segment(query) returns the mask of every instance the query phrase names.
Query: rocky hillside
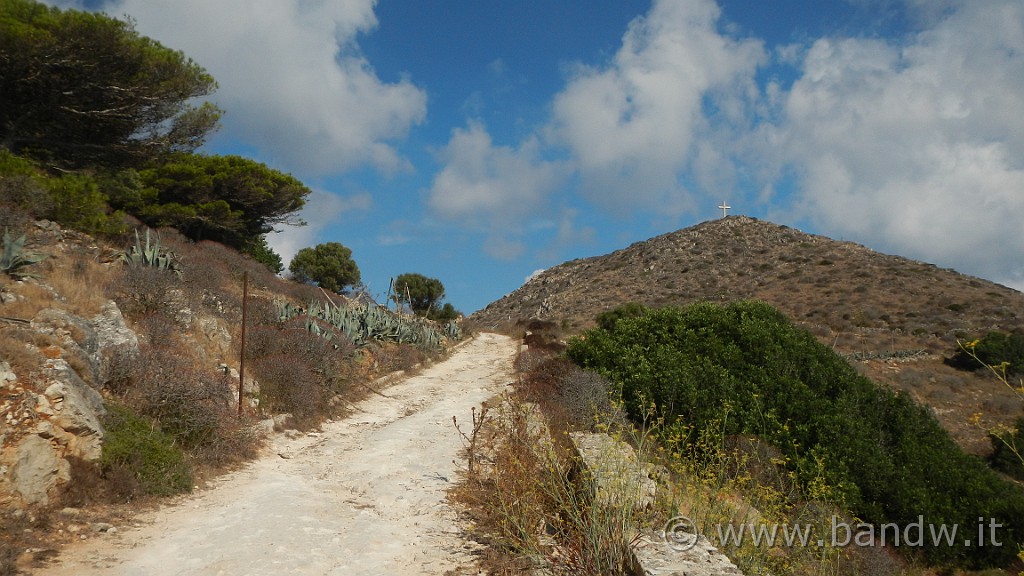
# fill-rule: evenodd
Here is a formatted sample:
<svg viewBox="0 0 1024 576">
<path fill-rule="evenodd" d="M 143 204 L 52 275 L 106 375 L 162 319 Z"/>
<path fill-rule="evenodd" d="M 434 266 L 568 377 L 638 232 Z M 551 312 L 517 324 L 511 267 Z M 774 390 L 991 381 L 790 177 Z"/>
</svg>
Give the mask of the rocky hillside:
<svg viewBox="0 0 1024 576">
<path fill-rule="evenodd" d="M 191 242 L 170 228 L 159 231 L 160 255 L 174 264 L 168 267 L 126 262 L 123 256 L 136 246 L 134 234 L 100 240 L 45 221 L 18 222 L 18 230 L 5 238 L 2 245 L 19 245 L 21 257 L 41 262 L 0 271 L 0 576 L 21 573 L 54 551 L 61 541 L 91 535 L 88 525 L 107 526 L 102 514 L 123 514 L 121 505 L 190 490 L 197 484 L 256 455 L 268 427 L 314 428 L 325 419 L 339 415 L 370 390 L 373 379 L 442 353 L 449 339 L 396 340 L 413 321 L 384 310 L 277 277 L 265 265 L 215 242 Z M 356 338 L 313 314 L 313 308 L 342 316 L 373 312 L 395 332 Z M 238 407 L 243 275 L 248 281 L 245 387 L 242 411 Z"/>
<path fill-rule="evenodd" d="M 729 216 L 639 242 L 610 254 L 566 262 L 540 273 L 517 290 L 471 316 L 487 327 L 536 319 L 552 322 L 566 336 L 592 326 L 595 315 L 630 301 L 652 306 L 683 305 L 697 301 L 725 302 L 753 298 L 769 302 L 839 352 L 856 361 L 860 369 L 875 379 L 907 390 L 921 402 L 931 405 L 962 445 L 979 452 L 988 447 L 984 432 L 965 423 L 979 411 L 992 422 L 1006 422 L 1021 413 L 1018 402 L 992 379 L 957 371 L 943 364 L 943 357 L 954 354 L 958 339 L 978 337 L 992 330 L 1010 331 L 1024 329 L 1024 294 L 1007 287 L 899 256 L 881 254 L 855 243 L 839 241 L 748 217 Z"/>
</svg>

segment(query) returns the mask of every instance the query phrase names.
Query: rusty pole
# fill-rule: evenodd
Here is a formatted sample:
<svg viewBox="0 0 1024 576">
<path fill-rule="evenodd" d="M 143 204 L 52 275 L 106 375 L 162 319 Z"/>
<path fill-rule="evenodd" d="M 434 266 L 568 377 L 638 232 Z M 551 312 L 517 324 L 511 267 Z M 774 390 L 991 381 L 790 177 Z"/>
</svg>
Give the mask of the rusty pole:
<svg viewBox="0 0 1024 576">
<path fill-rule="evenodd" d="M 242 309 L 240 348 L 239 376 L 238 399 L 238 415 L 240 419 L 243 414 L 243 396 L 245 372 L 246 327 L 246 316 L 248 293 L 248 274 L 246 270 L 243 274 L 243 286 Z"/>
</svg>

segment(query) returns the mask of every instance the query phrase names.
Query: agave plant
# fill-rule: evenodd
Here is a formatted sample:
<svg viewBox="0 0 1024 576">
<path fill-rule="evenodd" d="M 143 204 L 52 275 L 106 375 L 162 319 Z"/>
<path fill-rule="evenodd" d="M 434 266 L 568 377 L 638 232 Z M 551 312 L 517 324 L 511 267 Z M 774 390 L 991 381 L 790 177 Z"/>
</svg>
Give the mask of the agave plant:
<svg viewBox="0 0 1024 576">
<path fill-rule="evenodd" d="M 6 228 L 3 237 L 3 249 L 0 255 L 0 271 L 16 278 L 22 278 L 34 276 L 20 270 L 23 268 L 41 261 L 47 257 L 47 255 L 39 254 L 24 254 L 23 249 L 27 238 L 24 234 L 14 240 Z"/>
<path fill-rule="evenodd" d="M 461 339 L 461 329 L 457 322 L 453 321 L 449 321 L 445 327 L 445 334 L 449 340 L 453 341 L 457 341 Z"/>
<path fill-rule="evenodd" d="M 141 267 L 146 266 L 169 271 L 180 277 L 182 273 L 180 263 L 174 253 L 161 248 L 159 234 L 155 234 L 155 238 L 151 238 L 151 231 L 147 228 L 145 234 L 145 244 L 142 243 L 138 230 L 135 230 L 135 245 L 121 255 L 121 260 L 126 264 L 132 267 Z"/>
<path fill-rule="evenodd" d="M 306 326 L 310 332 L 325 337 L 325 333 L 313 319 L 327 323 L 343 333 L 357 346 L 364 346 L 373 340 L 412 344 L 424 348 L 435 349 L 441 347 L 445 334 L 433 323 L 420 318 L 399 316 L 382 307 L 369 304 L 364 305 L 334 306 L 313 302 L 305 309 L 281 302 L 277 304 L 279 318 L 284 321 L 300 316 L 306 316 L 308 320 Z"/>
</svg>

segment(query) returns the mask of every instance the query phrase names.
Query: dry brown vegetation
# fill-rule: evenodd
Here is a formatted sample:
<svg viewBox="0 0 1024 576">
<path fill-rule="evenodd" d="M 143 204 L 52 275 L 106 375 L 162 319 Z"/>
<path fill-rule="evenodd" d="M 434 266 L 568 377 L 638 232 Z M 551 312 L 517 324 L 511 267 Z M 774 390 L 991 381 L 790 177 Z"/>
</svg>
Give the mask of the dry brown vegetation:
<svg viewBox="0 0 1024 576">
<path fill-rule="evenodd" d="M 944 365 L 942 360 L 956 352 L 958 340 L 980 337 L 989 331 L 1024 330 L 1024 294 L 1001 285 L 901 257 L 881 254 L 851 242 L 842 242 L 747 217 L 727 217 L 653 238 L 607 255 L 570 261 L 546 270 L 519 289 L 469 317 L 484 327 L 519 323 L 519 333 L 525 332 L 531 319 L 544 320 L 566 337 L 593 326 L 596 315 L 631 301 L 650 306 L 683 305 L 699 301 L 727 302 L 755 298 L 773 305 L 839 353 L 866 359 L 854 361 L 859 370 L 877 381 L 907 390 L 917 399 L 934 408 L 938 417 L 964 449 L 979 454 L 990 448 L 986 430 L 997 424 L 1008 424 L 1016 413 L 1011 395 L 998 380 L 986 374 L 956 371 Z M 981 427 L 970 423 L 973 414 L 982 413 Z M 898 359 L 897 354 L 916 354 Z"/>
<path fill-rule="evenodd" d="M 257 455 L 262 440 L 254 427 L 258 419 L 282 412 L 292 412 L 292 426 L 315 429 L 323 419 L 342 415 L 348 406 L 369 392 L 369 382 L 393 370 L 408 369 L 428 359 L 427 354 L 409 345 L 373 343 L 358 349 L 339 333 L 330 342 L 307 331 L 301 324 L 280 322 L 273 303 L 277 299 L 304 306 L 314 299 L 342 304 L 344 298 L 278 277 L 260 263 L 214 242 L 191 242 L 172 229 L 159 230 L 160 242 L 181 262 L 181 276 L 151 267 L 131 268 L 118 258 L 135 237 L 102 241 L 46 223 L 22 219 L 6 219 L 29 237 L 26 252 L 47 254 L 48 258 L 26 270 L 34 276 L 21 281 L 1 275 L 0 356 L 18 374 L 18 390 L 5 391 L 5 400 L 17 407 L 46 384 L 41 369 L 46 359 L 63 357 L 88 384 L 99 387 L 109 407 L 118 406 L 143 422 L 143 430 L 158 430 L 184 458 L 180 462 L 190 487 Z M 81 522 L 81 518 L 65 519 L 54 511 L 66 506 L 87 508 L 80 513 L 94 521 L 152 503 L 146 482 L 132 467 L 135 447 L 128 439 L 127 458 L 108 460 L 98 463 L 72 461 L 72 479 L 55 508 L 14 514 L 0 510 L 0 574 L 13 574 L 26 566 L 24 550 L 32 549 L 28 562 L 44 560 L 57 544 L 72 537 L 60 527 Z M 139 355 L 124 355 L 111 359 L 107 383 L 96 383 L 86 360 L 68 353 L 63 339 L 82 341 L 81 329 L 67 322 L 58 336 L 37 331 L 29 322 L 55 310 L 90 319 L 110 300 L 116 301 L 140 341 Z M 259 382 L 259 393 L 248 397 L 242 419 L 237 412 L 237 394 L 240 347 L 243 274 L 249 279 L 247 378 Z M 17 430 L 1 436 L 5 444 L 18 440 Z"/>
<path fill-rule="evenodd" d="M 525 401 L 531 386 L 545 386 L 553 381 L 526 383 L 521 379 L 516 392 L 484 405 L 479 412 L 474 412 L 471 422 L 458 423 L 466 441 L 467 467 L 462 479 L 452 491 L 452 496 L 472 522 L 471 537 L 486 545 L 479 558 L 481 568 L 488 574 L 548 573 L 553 574 L 633 574 L 637 570 L 628 548 L 634 527 L 639 519 L 655 513 L 625 500 L 611 506 L 595 505 L 590 494 L 591 480 L 567 437 L 564 419 L 547 417 L 547 407 L 565 416 L 555 401 L 539 405 Z M 548 366 L 556 374 L 562 367 Z"/>
</svg>

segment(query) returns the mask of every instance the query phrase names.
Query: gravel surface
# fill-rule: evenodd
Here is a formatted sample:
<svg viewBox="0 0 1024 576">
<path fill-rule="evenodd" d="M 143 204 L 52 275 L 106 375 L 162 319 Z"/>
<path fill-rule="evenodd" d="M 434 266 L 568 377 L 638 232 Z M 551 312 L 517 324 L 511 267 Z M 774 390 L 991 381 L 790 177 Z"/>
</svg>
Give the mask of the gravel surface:
<svg viewBox="0 0 1024 576">
<path fill-rule="evenodd" d="M 455 351 L 451 357 L 362 401 L 350 417 L 325 424 L 320 432 L 293 437 L 276 433 L 270 440 L 268 454 L 241 470 L 222 477 L 206 489 L 152 513 L 139 516 L 135 526 L 119 526 L 113 534 L 99 534 L 63 550 L 40 574 L 47 576 L 121 575 L 125 576 L 268 575 L 451 575 L 477 574 L 471 563 L 475 545 L 465 539 L 455 512 L 446 502 L 446 491 L 455 482 L 462 444 L 451 417 L 468 422 L 471 408 L 503 390 L 512 380 L 511 361 L 518 344 L 505 336 L 484 334 Z"/>
</svg>

